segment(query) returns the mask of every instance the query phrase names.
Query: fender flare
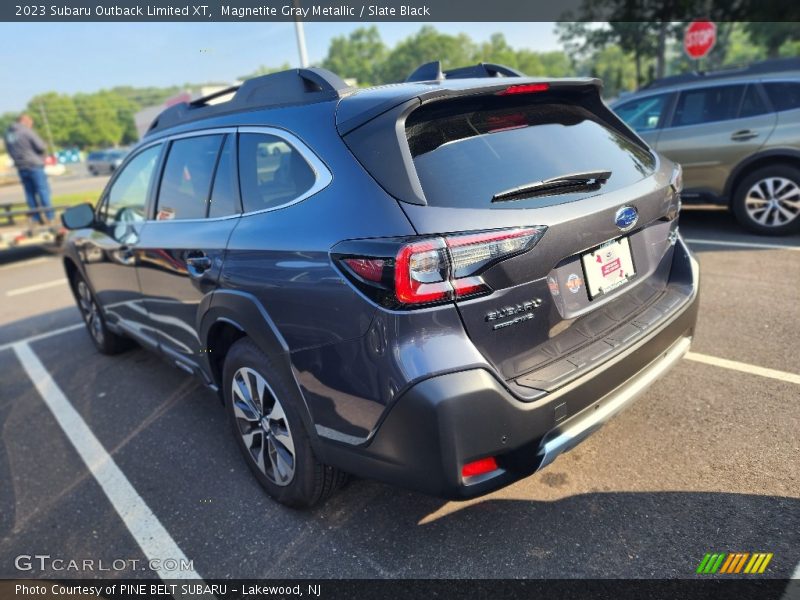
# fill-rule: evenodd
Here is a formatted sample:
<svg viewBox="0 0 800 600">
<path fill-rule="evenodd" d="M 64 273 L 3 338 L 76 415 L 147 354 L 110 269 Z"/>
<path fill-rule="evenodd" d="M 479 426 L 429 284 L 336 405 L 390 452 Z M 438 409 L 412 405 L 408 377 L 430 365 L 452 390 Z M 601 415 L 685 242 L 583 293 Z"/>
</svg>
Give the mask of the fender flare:
<svg viewBox="0 0 800 600">
<path fill-rule="evenodd" d="M 236 290 L 217 290 L 212 294 L 207 310 L 198 312 L 197 330 L 202 343 L 207 346 L 209 341 L 209 335 L 214 325 L 223 322 L 233 326 L 248 337 L 273 361 L 273 365 L 289 384 L 288 391 L 300 413 L 313 448 L 318 457 L 322 460 L 322 451 L 310 411 L 296 379 L 292 367 L 289 348 L 284 338 L 260 301 L 252 294 Z"/>
<path fill-rule="evenodd" d="M 762 160 L 770 158 L 788 158 L 800 162 L 800 150 L 789 147 L 781 147 L 779 148 L 772 148 L 755 153 L 742 160 L 731 172 L 726 181 L 723 193 L 723 196 L 728 199 L 729 203 L 732 202 L 732 196 L 734 192 L 734 183 L 755 163 Z"/>
</svg>

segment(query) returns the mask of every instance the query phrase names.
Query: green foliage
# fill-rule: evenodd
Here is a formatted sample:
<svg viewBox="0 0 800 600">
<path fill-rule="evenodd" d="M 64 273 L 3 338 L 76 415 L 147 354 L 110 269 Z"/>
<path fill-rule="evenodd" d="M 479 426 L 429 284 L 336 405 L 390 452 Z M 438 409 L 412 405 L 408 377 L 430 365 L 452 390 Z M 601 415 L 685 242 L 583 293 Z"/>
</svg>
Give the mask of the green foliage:
<svg viewBox="0 0 800 600">
<path fill-rule="evenodd" d="M 443 69 L 468 65 L 475 63 L 478 50 L 476 46 L 466 34 L 450 35 L 438 32 L 433 26 L 425 25 L 417 33 L 401 41 L 392 49 L 379 69 L 382 83 L 403 81 L 420 65 L 436 60 L 441 60 Z"/>
<path fill-rule="evenodd" d="M 335 36 L 331 41 L 327 55 L 320 66 L 330 70 L 344 78 L 356 78 L 359 86 L 370 86 L 380 82 L 380 74 L 379 70 L 386 57 L 387 49 L 383 42 L 376 26 L 366 28 L 362 27 L 355 30 L 348 36 Z"/>
<path fill-rule="evenodd" d="M 781 55 L 781 48 L 787 42 L 795 42 L 800 41 L 800 29 L 797 23 L 793 22 L 750 22 L 745 27 L 751 41 L 765 48 L 766 54 L 769 58 L 775 58 Z"/>
</svg>

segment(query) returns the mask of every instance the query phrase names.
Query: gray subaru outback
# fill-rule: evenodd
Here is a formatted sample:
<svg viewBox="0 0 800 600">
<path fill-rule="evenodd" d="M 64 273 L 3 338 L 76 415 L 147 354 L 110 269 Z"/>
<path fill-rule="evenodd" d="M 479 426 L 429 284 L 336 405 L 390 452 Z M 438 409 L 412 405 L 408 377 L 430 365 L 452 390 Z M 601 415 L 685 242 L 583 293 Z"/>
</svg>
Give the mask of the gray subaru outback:
<svg viewBox="0 0 800 600">
<path fill-rule="evenodd" d="M 662 79 L 612 105 L 617 114 L 657 151 L 683 166 L 685 188 L 682 195 L 683 201 L 722 204 L 730 207 L 741 225 L 757 234 L 782 235 L 800 231 L 800 59 L 775 59 L 744 68 L 704 74 L 693 73 Z"/>
<path fill-rule="evenodd" d="M 265 75 L 228 92 L 228 102 L 200 100 L 166 109 L 111 179 L 97 206 L 73 206 L 62 219 L 72 231 L 65 248 L 64 267 L 97 350 L 111 355 L 135 340 L 219 392 L 246 463 L 266 490 L 284 505 L 309 506 L 331 494 L 349 473 L 451 498 L 474 497 L 499 488 L 542 468 L 590 435 L 677 363 L 690 346 L 697 314 L 698 266 L 678 232 L 680 169 L 658 155 L 604 105 L 596 79 L 531 79 L 498 65 L 479 65 L 446 72 L 436 63 L 422 66 L 406 83 L 356 91 L 329 70 L 303 69 Z"/>
</svg>

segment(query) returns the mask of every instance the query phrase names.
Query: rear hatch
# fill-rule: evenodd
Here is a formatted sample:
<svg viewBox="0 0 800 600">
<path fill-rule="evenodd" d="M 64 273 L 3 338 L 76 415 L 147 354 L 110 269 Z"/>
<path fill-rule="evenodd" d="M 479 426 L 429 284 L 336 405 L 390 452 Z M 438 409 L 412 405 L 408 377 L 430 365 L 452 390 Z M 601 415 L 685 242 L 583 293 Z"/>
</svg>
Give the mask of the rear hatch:
<svg viewBox="0 0 800 600">
<path fill-rule="evenodd" d="M 623 342 L 632 337 L 626 327 L 642 317 L 664 292 L 669 278 L 678 202 L 672 163 L 659 158 L 603 105 L 596 80 L 494 82 L 475 80 L 406 99 L 343 135 L 354 154 L 388 192 L 395 196 L 420 236 L 444 236 L 445 240 L 478 240 L 460 235 L 464 233 L 535 227 L 540 233 L 532 248 L 503 257 L 501 243 L 489 250 L 500 257 L 477 274 L 490 292 L 476 297 L 455 295 L 454 300 L 470 338 L 504 378 L 538 389 L 551 390 L 587 364 L 614 352 L 614 334 Z"/>
</svg>

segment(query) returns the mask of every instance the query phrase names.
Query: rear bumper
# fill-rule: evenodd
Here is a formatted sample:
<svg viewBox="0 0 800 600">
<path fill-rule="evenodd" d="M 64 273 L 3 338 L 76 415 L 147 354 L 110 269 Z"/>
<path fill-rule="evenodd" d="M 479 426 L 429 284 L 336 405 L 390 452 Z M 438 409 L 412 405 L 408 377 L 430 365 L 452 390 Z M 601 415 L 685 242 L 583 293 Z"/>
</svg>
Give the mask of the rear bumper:
<svg viewBox="0 0 800 600">
<path fill-rule="evenodd" d="M 681 241 L 676 248 L 674 283 L 685 299 L 642 337 L 602 364 L 560 388 L 533 402 L 525 402 L 514 396 L 505 385 L 487 370 L 473 369 L 436 376 L 416 384 L 399 398 L 369 442 L 359 448 L 325 443 L 324 460 L 357 475 L 380 480 L 433 495 L 456 499 L 473 497 L 498 489 L 532 473 L 550 463 L 560 454 L 574 447 L 640 396 L 652 383 L 676 364 L 689 348 L 696 322 L 698 305 L 698 267 Z M 489 456 L 495 456 L 500 469 L 465 481 L 460 475 L 463 464 Z"/>
</svg>

